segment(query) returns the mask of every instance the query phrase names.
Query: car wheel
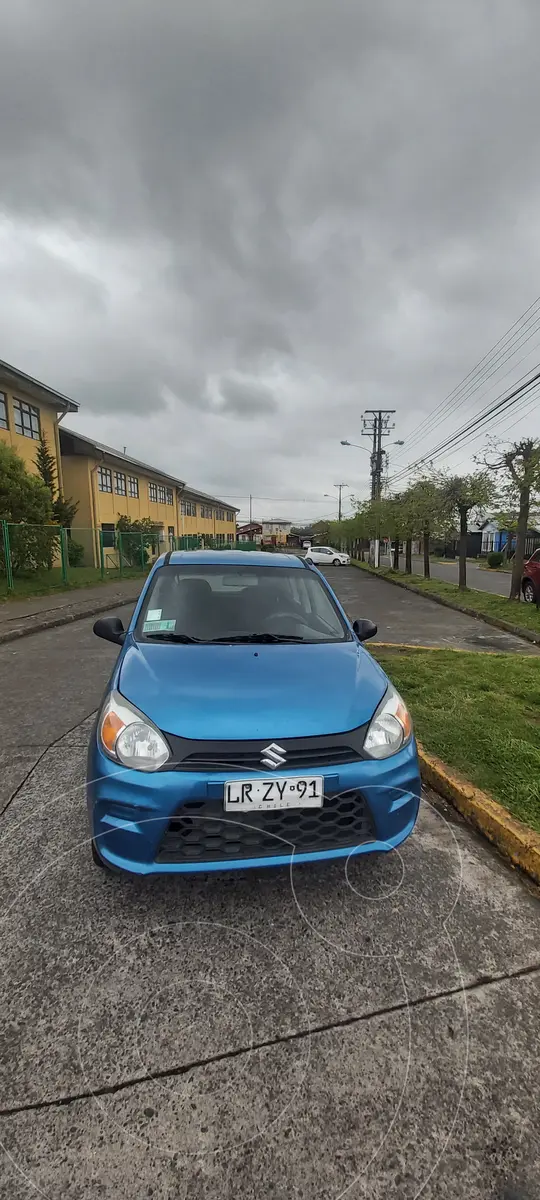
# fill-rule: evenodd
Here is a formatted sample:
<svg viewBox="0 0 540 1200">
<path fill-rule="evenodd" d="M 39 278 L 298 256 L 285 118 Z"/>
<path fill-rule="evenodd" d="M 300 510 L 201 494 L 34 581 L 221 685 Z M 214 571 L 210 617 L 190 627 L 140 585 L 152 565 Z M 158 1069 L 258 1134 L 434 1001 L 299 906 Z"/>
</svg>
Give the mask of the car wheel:
<svg viewBox="0 0 540 1200">
<path fill-rule="evenodd" d="M 333 561 L 333 565 L 338 566 L 342 565 L 341 564 L 341 560 L 337 558 L 336 557 Z"/>
<path fill-rule="evenodd" d="M 525 602 L 532 604 L 536 602 L 536 594 L 535 589 L 533 583 L 528 579 L 523 585 L 523 594 Z"/>
<path fill-rule="evenodd" d="M 99 867 L 102 871 L 109 871 L 109 867 L 107 865 L 101 857 L 98 852 L 93 838 L 91 841 L 91 849 L 92 859 L 95 865 Z"/>
</svg>

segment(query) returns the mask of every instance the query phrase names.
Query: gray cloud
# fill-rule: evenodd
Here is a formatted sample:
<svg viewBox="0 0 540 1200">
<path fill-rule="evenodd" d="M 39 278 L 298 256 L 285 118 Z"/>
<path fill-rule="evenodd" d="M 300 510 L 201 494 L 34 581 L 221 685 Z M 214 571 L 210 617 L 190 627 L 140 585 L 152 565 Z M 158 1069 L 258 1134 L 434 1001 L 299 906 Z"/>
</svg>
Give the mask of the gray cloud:
<svg viewBox="0 0 540 1200">
<path fill-rule="evenodd" d="M 220 384 L 220 393 L 222 398 L 221 411 L 227 413 L 236 414 L 244 418 L 252 419 L 267 413 L 277 412 L 278 406 L 277 402 L 270 389 L 262 385 L 239 379 L 230 378 L 222 380 Z"/>
<path fill-rule="evenodd" d="M 539 273 L 540 161 L 536 115 L 540 98 L 536 50 L 540 22 L 536 1 L 423 1 L 277 0 L 204 0 L 185 7 L 168 0 L 84 4 L 82 0 L 27 0 L 0 13 L 3 66 L 0 75 L 0 223 L 2 356 L 81 400 L 80 428 L 125 445 L 141 457 L 153 458 L 202 487 L 321 497 L 346 470 L 359 491 L 364 485 L 367 456 L 339 447 L 341 436 L 359 442 L 361 410 L 381 404 L 396 409 L 398 436 L 404 437 L 535 298 Z M 536 363 L 534 338 L 531 357 L 515 374 Z M 444 433 L 460 419 L 450 413 Z M 438 440 L 439 424 L 425 444 Z"/>
</svg>

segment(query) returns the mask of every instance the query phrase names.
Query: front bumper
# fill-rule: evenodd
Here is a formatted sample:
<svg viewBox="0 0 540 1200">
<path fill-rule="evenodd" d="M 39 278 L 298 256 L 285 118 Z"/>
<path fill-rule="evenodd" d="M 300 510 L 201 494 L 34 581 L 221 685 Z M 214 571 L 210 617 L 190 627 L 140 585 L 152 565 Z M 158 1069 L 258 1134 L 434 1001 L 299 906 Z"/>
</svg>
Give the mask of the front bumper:
<svg viewBox="0 0 540 1200">
<path fill-rule="evenodd" d="M 92 837 L 101 858 L 111 868 L 140 875 L 205 872 L 283 865 L 349 857 L 358 854 L 391 850 L 405 840 L 413 829 L 418 811 L 421 785 L 415 741 L 385 762 L 369 760 L 325 768 L 256 773 L 263 778 L 317 774 L 325 777 L 325 795 L 330 799 L 342 792 L 359 789 L 371 814 L 373 839 L 363 843 L 297 853 L 293 845 L 284 845 L 283 839 L 276 839 L 276 853 L 262 857 L 214 858 L 210 861 L 180 862 L 156 861 L 170 821 L 184 804 L 202 800 L 222 801 L 225 780 L 255 775 L 232 769 L 212 773 L 169 771 L 146 773 L 122 768 L 103 755 L 93 733 L 88 760 L 87 795 Z"/>
</svg>

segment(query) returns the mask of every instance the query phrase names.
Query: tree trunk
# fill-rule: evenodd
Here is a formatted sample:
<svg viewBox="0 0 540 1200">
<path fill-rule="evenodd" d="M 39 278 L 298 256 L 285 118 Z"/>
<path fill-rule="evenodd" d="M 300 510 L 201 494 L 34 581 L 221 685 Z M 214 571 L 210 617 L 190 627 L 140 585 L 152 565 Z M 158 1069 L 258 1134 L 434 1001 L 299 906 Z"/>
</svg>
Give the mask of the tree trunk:
<svg viewBox="0 0 540 1200">
<path fill-rule="evenodd" d="M 430 577 L 430 533 L 429 526 L 425 526 L 423 532 L 423 548 L 424 570 L 424 578 L 429 579 Z"/>
<path fill-rule="evenodd" d="M 530 486 L 524 486 L 520 493 L 519 513 L 517 525 L 516 547 L 513 562 L 509 600 L 519 600 L 521 595 L 521 584 L 525 554 L 525 549 L 530 507 Z"/>
<path fill-rule="evenodd" d="M 459 553 L 459 590 L 465 590 L 467 586 L 467 568 L 466 564 L 467 556 L 468 510 L 466 507 L 460 506 L 460 530 Z"/>
<path fill-rule="evenodd" d="M 400 545 L 399 538 L 396 538 L 393 543 L 393 569 L 398 572 L 400 565 Z"/>
<path fill-rule="evenodd" d="M 412 574 L 412 538 L 407 538 L 405 545 L 405 570 L 408 575 Z"/>
</svg>

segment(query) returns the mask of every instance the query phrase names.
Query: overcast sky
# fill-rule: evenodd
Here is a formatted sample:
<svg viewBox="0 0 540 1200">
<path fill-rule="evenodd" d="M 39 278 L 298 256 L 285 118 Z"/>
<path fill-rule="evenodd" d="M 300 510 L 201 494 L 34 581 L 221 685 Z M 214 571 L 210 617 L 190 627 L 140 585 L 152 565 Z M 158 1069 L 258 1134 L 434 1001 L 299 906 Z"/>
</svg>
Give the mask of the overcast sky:
<svg viewBox="0 0 540 1200">
<path fill-rule="evenodd" d="M 245 515 L 247 492 L 255 493 L 254 515 L 307 517 L 335 512 L 334 483 L 347 482 L 344 496 L 368 494 L 368 454 L 339 446 L 341 437 L 360 442 L 361 412 L 379 406 L 397 409 L 394 438 L 406 438 L 540 293 L 539 0 L 179 0 L 20 0 L 0 8 L 0 257 L 0 356 L 80 401 L 80 415 L 68 423 L 219 496 L 234 496 Z M 540 359 L 540 330 L 485 388 L 441 424 L 441 413 L 419 443 L 391 450 L 401 466 L 424 453 Z M 539 406 L 511 433 L 540 428 Z M 467 446 L 451 460 L 466 469 Z"/>
</svg>

